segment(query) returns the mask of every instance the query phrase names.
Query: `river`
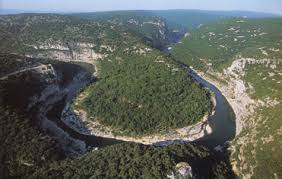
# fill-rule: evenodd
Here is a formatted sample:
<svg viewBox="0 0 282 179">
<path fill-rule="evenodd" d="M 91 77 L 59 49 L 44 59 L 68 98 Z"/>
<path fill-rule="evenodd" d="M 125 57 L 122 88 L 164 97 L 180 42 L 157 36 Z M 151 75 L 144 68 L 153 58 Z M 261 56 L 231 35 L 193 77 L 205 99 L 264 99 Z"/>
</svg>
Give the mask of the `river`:
<svg viewBox="0 0 282 179">
<path fill-rule="evenodd" d="M 194 79 L 203 86 L 207 88 L 214 93 L 216 101 L 215 111 L 214 115 L 210 116 L 209 118 L 209 122 L 210 126 L 212 129 L 212 133 L 198 140 L 197 142 L 202 144 L 208 147 L 214 147 L 220 145 L 226 144 L 226 142 L 230 141 L 235 137 L 236 133 L 236 122 L 235 115 L 230 105 L 226 99 L 218 88 L 201 77 L 194 71 L 193 70 L 189 68 L 189 72 L 188 72 L 193 78 Z"/>
<path fill-rule="evenodd" d="M 234 138 L 236 126 L 235 125 L 235 115 L 227 101 L 220 91 L 212 84 L 208 82 L 204 79 L 200 77 L 197 73 L 184 64 L 180 64 L 188 73 L 190 75 L 199 83 L 203 86 L 207 88 L 214 93 L 216 101 L 215 114 L 209 117 L 209 123 L 211 128 L 213 132 L 204 136 L 203 138 L 198 139 L 195 143 L 201 144 L 209 148 L 213 148 L 219 145 L 222 145 L 228 141 L 230 141 Z M 119 140 L 109 138 L 99 137 L 92 135 L 86 135 L 78 132 L 70 127 L 61 120 L 62 111 L 65 105 L 69 102 L 64 99 L 56 103 L 52 108 L 47 114 L 48 119 L 54 122 L 61 128 L 71 136 L 72 138 L 80 140 L 85 142 L 87 146 L 96 147 L 102 147 L 122 142 L 124 142 Z"/>
</svg>

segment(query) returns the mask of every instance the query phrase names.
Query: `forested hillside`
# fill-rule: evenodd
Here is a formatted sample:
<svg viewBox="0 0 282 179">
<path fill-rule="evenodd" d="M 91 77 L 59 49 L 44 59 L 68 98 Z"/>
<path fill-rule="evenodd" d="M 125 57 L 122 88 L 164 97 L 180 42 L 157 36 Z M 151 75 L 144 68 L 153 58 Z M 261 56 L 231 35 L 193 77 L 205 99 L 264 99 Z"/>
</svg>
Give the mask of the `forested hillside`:
<svg viewBox="0 0 282 179">
<path fill-rule="evenodd" d="M 71 16 L 80 17 L 84 19 L 92 20 L 96 21 L 98 20 L 107 21 L 117 25 L 121 25 L 126 27 L 133 33 L 138 36 L 143 38 L 143 41 L 149 45 L 162 50 L 171 43 L 175 42 L 183 36 L 185 32 L 183 31 L 176 30 L 171 26 L 167 24 L 167 20 L 156 14 L 152 11 L 115 11 L 111 12 L 106 12 L 88 13 L 84 13 L 70 14 Z"/>
<path fill-rule="evenodd" d="M 86 58 L 95 58 L 95 54 L 104 54 L 107 52 L 120 48 L 124 48 L 124 45 L 129 45 L 137 39 L 142 37 L 133 36 L 126 32 L 126 28 L 121 25 L 115 25 L 105 21 L 90 21 L 78 18 L 52 14 L 25 14 L 21 15 L 0 16 L 1 34 L 1 51 L 6 52 L 20 53 L 28 55 L 39 55 L 45 54 L 48 58 L 48 51 L 52 50 L 56 52 L 57 56 L 65 54 L 69 55 L 71 59 L 75 58 L 76 52 L 84 54 L 83 49 L 88 50 L 94 50 L 91 56 Z"/>
<path fill-rule="evenodd" d="M 193 31 L 179 44 L 174 49 L 173 54 L 176 59 L 182 62 L 185 62 L 198 69 L 204 70 L 210 66 L 214 69 L 220 70 L 229 65 L 236 59 L 236 56 L 240 56 L 252 58 L 268 58 L 268 53 L 271 58 L 281 58 L 281 51 L 274 50 L 281 47 L 281 19 L 247 19 L 237 18 L 235 19 L 222 21 L 209 25 L 203 26 L 199 29 Z"/>
<path fill-rule="evenodd" d="M 116 133 L 124 135 L 141 135 L 167 131 L 174 128 L 179 128 L 193 124 L 198 121 L 205 114 L 210 113 L 212 104 L 209 99 L 210 95 L 208 91 L 202 89 L 176 64 L 162 56 L 159 52 L 149 52 L 144 56 L 130 55 L 117 61 L 114 59 L 110 62 L 100 62 L 101 73 L 99 73 L 99 78 L 98 82 L 90 86 L 86 94 L 89 94 L 82 103 L 82 108 L 87 110 L 88 113 L 103 124 L 114 128 Z"/>
<path fill-rule="evenodd" d="M 238 11 L 218 11 L 196 10 L 136 10 L 128 11 L 118 11 L 102 12 L 80 13 L 71 14 L 71 15 L 93 20 L 102 19 L 113 19 L 117 22 L 121 22 L 126 24 L 134 31 L 143 33 L 142 32 L 146 31 L 146 26 L 142 26 L 142 22 L 150 21 L 153 19 L 157 20 L 158 19 L 166 23 L 170 33 L 165 35 L 179 39 L 178 35 L 182 36 L 187 32 L 197 28 L 205 24 L 209 24 L 213 22 L 230 18 L 235 17 L 261 18 L 279 17 L 277 16 L 279 15 L 258 12 Z M 137 21 L 141 26 L 137 26 Z M 152 31 L 147 31 L 147 33 L 152 33 Z M 134 20 L 138 19 L 135 23 Z"/>
</svg>

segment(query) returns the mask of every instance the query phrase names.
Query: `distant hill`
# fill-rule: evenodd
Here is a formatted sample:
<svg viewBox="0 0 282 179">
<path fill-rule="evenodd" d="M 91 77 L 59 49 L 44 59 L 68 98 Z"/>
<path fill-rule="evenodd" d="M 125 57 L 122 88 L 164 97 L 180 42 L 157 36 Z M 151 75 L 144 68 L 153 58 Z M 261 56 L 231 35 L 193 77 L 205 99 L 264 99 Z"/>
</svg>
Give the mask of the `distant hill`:
<svg viewBox="0 0 282 179">
<path fill-rule="evenodd" d="M 140 34 L 144 37 L 146 41 L 153 44 L 154 47 L 161 49 L 170 43 L 178 41 L 188 31 L 190 31 L 202 25 L 214 22 L 223 19 L 234 17 L 260 18 L 279 17 L 279 15 L 275 14 L 261 12 L 241 11 L 218 11 L 196 10 L 138 10 L 116 11 L 94 12 L 76 12 L 78 13 L 64 12 L 27 10 L 7 9 L 1 9 L 0 15 L 16 14 L 29 13 L 58 13 L 64 15 L 69 15 L 87 19 L 90 20 L 111 20 L 117 23 L 121 23 L 131 29 L 134 33 Z M 156 23 L 152 24 L 148 23 L 144 26 L 141 24 L 147 21 L 152 21 Z M 157 23 L 159 23 L 159 27 L 156 27 Z M 160 33 L 155 33 L 161 29 Z M 132 21 L 133 18 L 136 22 Z M 155 37 L 152 33 L 154 33 Z"/>
<path fill-rule="evenodd" d="M 187 30 L 190 30 L 197 27 L 202 24 L 206 24 L 211 22 L 225 18 L 236 17 L 260 18 L 273 17 L 278 16 L 274 14 L 273 14 L 257 12 L 241 11 L 216 11 L 194 10 L 168 10 L 166 11 L 154 11 L 154 13 L 166 19 L 172 25 L 181 26 Z"/>
<path fill-rule="evenodd" d="M 259 12 L 243 11 L 217 11 L 195 10 L 130 10 L 128 11 L 118 11 L 96 12 L 82 13 L 78 13 L 72 14 L 82 17 L 90 19 L 106 18 L 136 16 L 141 16 L 146 17 L 158 16 L 166 20 L 170 28 L 177 30 L 187 31 L 195 28 L 202 24 L 205 24 L 219 20 L 224 18 L 237 17 L 260 18 L 279 17 L 279 15 L 275 14 Z"/>
<path fill-rule="evenodd" d="M 9 15 L 16 14 L 31 13 L 61 13 L 63 12 L 52 11 L 36 10 L 31 10 L 15 9 L 0 9 L 0 15 Z"/>
<path fill-rule="evenodd" d="M 180 61 L 187 63 L 197 68 L 202 70 L 207 67 L 207 63 L 211 63 L 213 65 L 213 69 L 221 69 L 232 63 L 232 62 L 236 56 L 241 55 L 245 57 L 260 58 L 282 58 L 281 51 L 274 51 L 270 49 L 281 49 L 281 38 L 282 18 L 265 18 L 261 19 L 233 18 L 232 19 L 228 19 L 202 26 L 201 28 L 193 30 L 188 36 L 181 41 L 181 43 L 177 44 L 173 51 L 174 57 Z M 260 48 L 266 49 L 262 51 Z M 199 60 L 201 59 L 207 59 L 205 60 Z"/>
<path fill-rule="evenodd" d="M 66 14 L 69 15 L 95 21 L 100 20 L 105 20 L 110 21 L 116 24 L 121 24 L 127 26 L 131 31 L 140 36 L 141 35 L 145 41 L 150 44 L 157 48 L 164 50 L 169 44 L 178 42 L 184 35 L 188 31 L 190 31 L 201 26 L 202 25 L 229 18 L 236 17 L 261 18 L 274 17 L 278 16 L 274 14 L 256 12 L 240 11 L 215 11 L 193 10 L 128 10 L 126 11 L 112 11 L 98 12 L 76 13 L 70 13 Z"/>
<path fill-rule="evenodd" d="M 177 41 L 184 35 L 184 32 L 174 31 L 172 27 L 167 23 L 166 19 L 156 14 L 152 11 L 114 11 L 110 12 L 101 12 L 85 13 L 81 13 L 69 14 L 69 15 L 95 21 L 99 20 L 102 21 L 108 21 L 114 24 L 117 24 L 125 26 L 132 32 L 138 36 L 142 36 L 144 41 L 156 48 L 160 49 L 164 49 L 167 45 Z"/>
</svg>

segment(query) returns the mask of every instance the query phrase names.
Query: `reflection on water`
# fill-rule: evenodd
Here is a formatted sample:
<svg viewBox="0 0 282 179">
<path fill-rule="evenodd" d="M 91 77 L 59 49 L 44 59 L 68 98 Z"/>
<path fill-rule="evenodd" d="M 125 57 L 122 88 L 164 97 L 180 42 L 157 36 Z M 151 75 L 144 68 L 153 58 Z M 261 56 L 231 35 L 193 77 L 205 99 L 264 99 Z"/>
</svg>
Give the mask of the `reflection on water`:
<svg viewBox="0 0 282 179">
<path fill-rule="evenodd" d="M 210 147 L 214 147 L 218 145 L 221 145 L 228 141 L 230 141 L 235 137 L 236 131 L 235 115 L 232 109 L 226 99 L 218 89 L 213 85 L 202 78 L 196 73 L 191 69 L 189 69 L 189 74 L 197 81 L 202 85 L 210 90 L 214 93 L 216 100 L 215 114 L 209 118 L 209 122 L 213 132 L 212 133 L 197 141 L 198 142 L 205 145 Z"/>
</svg>

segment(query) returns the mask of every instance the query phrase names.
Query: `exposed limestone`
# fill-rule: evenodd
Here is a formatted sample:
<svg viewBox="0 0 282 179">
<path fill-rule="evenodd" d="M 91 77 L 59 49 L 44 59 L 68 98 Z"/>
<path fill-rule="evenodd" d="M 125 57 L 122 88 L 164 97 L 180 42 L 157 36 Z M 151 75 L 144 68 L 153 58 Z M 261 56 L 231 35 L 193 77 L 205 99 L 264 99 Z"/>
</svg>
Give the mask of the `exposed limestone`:
<svg viewBox="0 0 282 179">
<path fill-rule="evenodd" d="M 282 128 L 281 126 L 278 130 L 277 128 L 277 134 L 282 136 Z"/>
<path fill-rule="evenodd" d="M 54 135 L 53 137 L 58 141 L 63 149 L 64 150 L 70 153 L 77 154 L 82 154 L 86 152 L 86 146 L 85 142 L 75 139 L 69 136 L 69 134 L 59 127 L 53 122 L 49 120 L 44 116 L 40 116 L 39 118 L 41 119 L 41 125 L 44 130 L 46 130 Z"/>
<path fill-rule="evenodd" d="M 124 51 L 125 53 L 130 54 L 132 54 L 145 55 L 149 52 L 153 50 L 150 48 L 145 47 L 145 48 L 134 46 L 131 48 L 125 48 Z"/>
<path fill-rule="evenodd" d="M 80 60 L 85 61 L 103 59 L 107 57 L 109 53 L 115 52 L 113 51 L 116 50 L 112 47 L 107 45 L 101 45 L 100 48 L 106 50 L 108 54 L 104 54 L 96 52 L 92 49 L 96 46 L 96 44 L 83 42 L 71 43 L 64 43 L 60 41 L 54 41 L 50 39 L 44 42 L 39 42 L 39 43 L 35 45 L 31 45 L 25 44 L 25 45 L 33 47 L 36 51 L 37 52 L 29 55 L 29 56 L 33 57 L 46 58 L 50 58 L 54 59 L 67 61 L 76 60 Z"/>
<path fill-rule="evenodd" d="M 243 127 L 244 121 L 246 119 L 254 113 L 256 108 L 267 105 L 277 105 L 277 102 L 274 101 L 270 102 L 266 100 L 264 101 L 258 102 L 252 99 L 247 92 L 247 87 L 243 80 L 241 79 L 245 74 L 244 70 L 247 64 L 253 65 L 254 64 L 262 64 L 267 67 L 271 67 L 273 65 L 282 63 L 282 60 L 268 59 L 263 59 L 243 58 L 239 56 L 236 61 L 235 59 L 230 67 L 229 67 L 223 71 L 223 74 L 219 73 L 211 72 L 206 73 L 200 72 L 196 72 L 206 80 L 217 86 L 225 97 L 232 107 L 236 116 L 236 133 L 237 135 L 241 132 Z M 209 77 L 208 73 L 212 73 L 214 75 L 219 79 L 223 77 L 228 80 L 226 85 L 222 84 L 214 79 Z"/>
<path fill-rule="evenodd" d="M 167 174 L 167 178 L 170 179 L 192 179 L 193 177 L 192 171 L 192 167 L 186 162 L 182 162 L 178 163 L 175 167 L 176 173 L 172 172 L 170 173 L 172 174 Z"/>
<path fill-rule="evenodd" d="M 280 50 L 281 49 L 271 48 L 268 50 L 275 52 L 279 52 Z"/>
<path fill-rule="evenodd" d="M 257 137 L 258 133 L 257 128 L 258 123 L 264 124 L 268 119 L 254 117 L 257 109 L 261 107 L 273 107 L 281 103 L 276 99 L 266 98 L 262 100 L 256 100 L 252 99 L 249 95 L 255 92 L 251 84 L 247 84 L 242 80 L 245 75 L 245 69 L 247 65 L 263 65 L 268 68 L 275 69 L 282 61 L 282 60 L 278 59 L 263 59 L 243 58 L 239 55 L 227 69 L 223 70 L 223 73 L 217 73 L 211 70 L 205 73 L 197 73 L 208 81 L 217 86 L 226 98 L 230 105 L 231 105 L 236 116 L 236 135 L 238 136 L 243 129 L 247 129 L 250 131 L 242 136 L 236 139 L 236 146 L 237 150 L 235 150 L 235 146 L 233 143 L 229 149 L 233 155 L 239 150 L 236 154 L 236 160 L 233 156 L 231 164 L 235 173 L 246 178 L 251 178 L 254 173 L 254 170 L 257 164 L 255 157 L 256 152 L 253 148 L 250 151 L 252 155 L 251 156 L 246 154 L 250 149 L 250 145 L 255 148 L 256 148 L 258 141 Z M 267 144 L 268 143 L 273 141 L 273 136 L 263 136 L 261 139 L 263 143 Z M 221 82 L 217 79 L 224 80 L 227 84 L 219 83 Z M 216 147 L 214 150 L 221 151 L 221 147 Z M 271 77 L 276 76 L 269 72 L 268 76 Z M 210 73 L 217 78 L 212 78 L 208 75 Z M 253 160 L 251 166 L 249 160 Z M 243 175 L 241 171 L 247 171 Z M 257 73 L 261 76 L 263 74 Z M 246 156 L 250 157 L 252 158 L 247 158 Z"/>
<path fill-rule="evenodd" d="M 43 89 L 38 93 L 31 96 L 27 96 L 29 103 L 27 107 L 27 110 L 35 109 L 36 116 L 41 127 L 45 130 L 49 132 L 59 143 L 66 152 L 73 154 L 81 154 L 86 152 L 86 144 L 82 141 L 73 138 L 62 129 L 54 122 L 48 119 L 46 115 L 49 110 L 54 106 L 54 104 L 64 99 L 68 100 L 71 99 L 76 92 L 78 90 L 82 87 L 87 84 L 87 79 L 89 82 L 91 75 L 86 72 L 82 70 L 72 77 L 72 81 L 66 86 L 61 86 L 60 84 L 61 76 L 58 76 L 57 73 L 51 64 L 45 65 L 40 64 L 37 66 L 28 68 L 11 73 L 2 78 L 8 78 L 11 76 L 16 76 L 21 75 L 26 72 L 28 72 L 32 75 L 39 77 L 38 81 L 39 80 Z"/>
<path fill-rule="evenodd" d="M 74 130 L 82 134 L 88 135 L 92 135 L 91 134 L 89 130 L 86 126 L 86 124 L 84 123 L 77 114 L 79 114 L 79 111 L 76 110 L 72 111 L 70 104 L 69 102 L 65 107 L 62 113 L 61 120 Z M 81 118 L 85 118 L 87 116 L 82 116 Z M 83 115 L 85 114 L 80 114 Z"/>
<path fill-rule="evenodd" d="M 207 75 L 201 72 L 197 72 L 198 74 L 199 75 L 207 81 L 213 84 L 220 90 L 227 100 L 231 106 L 236 116 L 236 134 L 240 133 L 242 129 L 243 119 L 245 119 L 249 114 L 249 110 L 250 110 L 254 111 L 252 109 L 248 109 L 254 102 L 249 96 L 246 92 L 246 88 L 242 80 L 234 79 L 229 81 L 228 85 L 224 85 L 217 81 L 211 78 Z"/>
<path fill-rule="evenodd" d="M 150 24 L 155 25 L 159 27 L 164 27 L 165 25 L 166 24 L 162 21 L 156 21 L 158 22 L 150 21 L 146 21 L 148 22 L 143 22 L 143 24 L 141 25 Z"/>
<path fill-rule="evenodd" d="M 274 141 L 274 137 L 270 135 L 267 137 L 262 137 L 261 139 L 263 142 L 263 144 L 266 144 L 271 142 Z"/>
<path fill-rule="evenodd" d="M 184 162 L 181 162 L 177 164 L 176 167 L 177 174 L 180 175 L 180 178 L 189 179 L 187 178 L 192 178 L 193 176 L 192 172 L 192 168 L 188 163 Z"/>
<path fill-rule="evenodd" d="M 73 126 L 77 131 L 82 132 L 86 134 L 90 133 L 85 133 L 86 129 L 93 135 L 107 138 L 111 138 L 119 140 L 132 142 L 141 143 L 147 145 L 168 145 L 174 143 L 180 143 L 193 141 L 213 132 L 209 125 L 208 118 L 207 114 L 202 121 L 190 126 L 185 127 L 169 131 L 165 134 L 157 134 L 145 136 L 135 137 L 131 137 L 114 135 L 114 133 L 112 129 L 101 124 L 96 120 L 92 118 L 89 119 L 86 112 L 80 109 L 74 114 L 80 117 L 75 119 L 82 120 L 86 127 L 76 127 L 79 125 Z"/>
<path fill-rule="evenodd" d="M 49 64 L 49 65 L 40 64 L 34 67 L 26 68 L 21 70 L 15 71 L 11 73 L 7 74 L 4 76 L 0 77 L 0 80 L 5 80 L 12 76 L 21 75 L 21 74 L 26 72 L 29 71 L 33 71 L 39 74 L 44 75 L 51 74 L 55 76 L 56 76 L 56 74 L 54 70 L 52 65 Z M 51 78 L 47 78 L 44 80 L 48 80 Z"/>
</svg>

